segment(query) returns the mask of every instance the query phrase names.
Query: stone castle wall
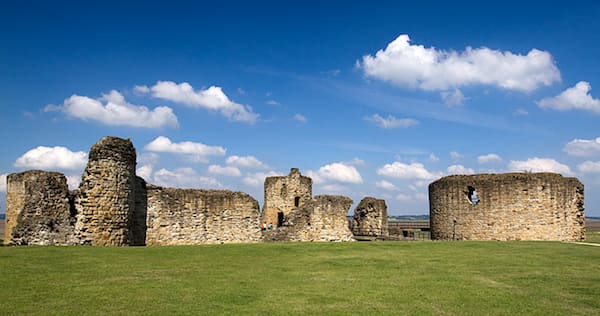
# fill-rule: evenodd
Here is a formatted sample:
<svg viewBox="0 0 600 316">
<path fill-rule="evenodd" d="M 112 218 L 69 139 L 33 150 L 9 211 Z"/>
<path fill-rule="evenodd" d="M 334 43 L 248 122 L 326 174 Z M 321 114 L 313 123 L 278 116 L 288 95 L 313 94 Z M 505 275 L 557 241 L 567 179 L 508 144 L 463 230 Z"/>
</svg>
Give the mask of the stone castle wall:
<svg viewBox="0 0 600 316">
<path fill-rule="evenodd" d="M 364 197 L 354 210 L 352 230 L 354 235 L 369 236 L 389 236 L 387 213 L 387 206 L 384 200 L 371 197 Z"/>
<path fill-rule="evenodd" d="M 36 170 L 10 174 L 7 178 L 6 213 L 6 222 L 4 239 L 6 244 L 15 245 L 65 245 L 73 243 L 73 232 L 74 228 L 69 200 L 69 192 L 65 176 L 56 172 L 48 172 Z"/>
<path fill-rule="evenodd" d="M 577 241 L 585 239 L 584 212 L 584 186 L 575 178 L 567 178 L 551 173 L 510 173 L 504 174 L 459 175 L 444 177 L 430 184 L 429 188 L 431 239 L 454 240 L 546 240 Z"/>
<path fill-rule="evenodd" d="M 167 245 L 233 243 L 258 242 L 261 237 L 259 226 L 259 206 L 257 201 L 247 194 L 240 192 L 233 192 L 225 190 L 201 190 L 165 188 L 148 185 L 147 190 L 147 222 L 146 245 Z"/>
<path fill-rule="evenodd" d="M 264 237 L 265 241 L 353 241 L 353 235 L 348 226 L 346 215 L 353 202 L 350 198 L 342 196 L 323 195 L 319 195 L 300 208 L 296 208 L 286 216 L 283 225 L 273 231 L 266 232 Z"/>
<path fill-rule="evenodd" d="M 109 136 L 103 138 L 90 149 L 88 163 L 83 175 L 75 201 L 78 215 L 76 228 L 77 236 L 82 244 L 113 246 L 129 245 L 133 238 L 130 228 L 135 209 L 135 194 L 137 183 L 137 179 L 135 174 L 136 156 L 135 148 L 129 139 L 123 139 Z"/>
<path fill-rule="evenodd" d="M 264 205 L 261 218 L 261 222 L 271 224 L 275 227 L 280 226 L 286 216 L 290 214 L 292 210 L 301 208 L 311 201 L 312 197 L 312 179 L 308 177 L 302 176 L 297 168 L 292 168 L 288 176 L 266 177 L 264 187 Z"/>
</svg>

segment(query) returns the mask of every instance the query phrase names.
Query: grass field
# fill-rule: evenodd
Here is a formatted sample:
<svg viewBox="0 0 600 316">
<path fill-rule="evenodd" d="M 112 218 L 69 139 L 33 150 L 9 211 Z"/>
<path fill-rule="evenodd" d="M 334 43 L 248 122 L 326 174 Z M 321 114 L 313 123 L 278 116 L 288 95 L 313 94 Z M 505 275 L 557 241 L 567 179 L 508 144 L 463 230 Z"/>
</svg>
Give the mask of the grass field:
<svg viewBox="0 0 600 316">
<path fill-rule="evenodd" d="M 3 274 L 0 305 L 0 314 L 80 315 L 185 314 L 346 314 L 371 315 L 375 314 L 504 315 L 600 315 L 600 247 L 552 242 L 365 242 L 361 243 L 290 243 L 162 247 L 0 247 L 0 270 Z"/>
</svg>

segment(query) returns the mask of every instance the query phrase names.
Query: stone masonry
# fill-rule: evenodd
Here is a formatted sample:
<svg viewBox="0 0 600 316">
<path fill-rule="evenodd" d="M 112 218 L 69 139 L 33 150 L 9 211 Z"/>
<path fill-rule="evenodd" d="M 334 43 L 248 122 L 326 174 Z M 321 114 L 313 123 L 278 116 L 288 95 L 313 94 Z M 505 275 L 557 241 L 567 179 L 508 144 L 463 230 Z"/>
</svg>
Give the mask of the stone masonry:
<svg viewBox="0 0 600 316">
<path fill-rule="evenodd" d="M 509 173 L 503 174 L 457 175 L 442 178 L 429 185 L 430 217 L 431 233 L 432 239 L 453 240 L 544 240 L 579 241 L 585 239 L 584 212 L 584 186 L 575 178 L 566 178 L 554 173 Z"/>
<path fill-rule="evenodd" d="M 311 201 L 312 197 L 312 179 L 308 177 L 302 176 L 297 168 L 292 168 L 288 176 L 284 176 L 266 177 L 264 187 L 264 205 L 261 218 L 261 222 L 278 227 L 282 225 L 285 217 L 289 215 L 293 210 L 301 208 Z"/>
<path fill-rule="evenodd" d="M 7 179 L 5 243 L 11 245 L 65 245 L 73 243 L 73 221 L 69 199 L 69 193 L 65 176 L 56 172 L 48 172 L 36 170 L 10 174 Z"/>
<path fill-rule="evenodd" d="M 282 225 L 274 230 L 266 232 L 264 237 L 265 241 L 353 241 L 353 235 L 348 226 L 346 215 L 353 202 L 350 198 L 342 196 L 324 195 L 319 195 L 301 207 L 295 209 L 286 215 Z"/>
<path fill-rule="evenodd" d="M 258 228 L 259 214 L 259 207 L 258 202 L 246 193 L 223 190 L 201 190 L 165 188 L 148 185 L 147 190 L 147 222 L 146 245 L 172 245 L 258 242 L 262 236 Z"/>
<path fill-rule="evenodd" d="M 119 246 L 131 244 L 132 236 L 131 226 L 134 215 L 135 205 L 135 195 L 137 180 L 135 173 L 136 157 L 135 149 L 129 139 L 123 139 L 109 136 L 103 138 L 91 148 L 88 163 L 83 175 L 78 194 L 76 194 L 75 204 L 77 209 L 77 218 L 76 231 L 81 244 L 87 244 L 109 246 Z"/>
<path fill-rule="evenodd" d="M 353 219 L 353 230 L 354 235 L 369 236 L 382 236 L 384 237 L 389 235 L 388 229 L 387 208 L 385 200 L 373 198 L 374 197 L 364 197 L 355 209 Z"/>
</svg>

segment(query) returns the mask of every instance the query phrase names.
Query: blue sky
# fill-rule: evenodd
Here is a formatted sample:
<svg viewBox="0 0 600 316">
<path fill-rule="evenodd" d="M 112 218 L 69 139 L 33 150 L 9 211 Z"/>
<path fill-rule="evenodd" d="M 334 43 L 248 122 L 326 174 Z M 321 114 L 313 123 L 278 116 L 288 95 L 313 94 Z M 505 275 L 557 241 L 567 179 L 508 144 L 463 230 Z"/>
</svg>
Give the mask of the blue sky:
<svg viewBox="0 0 600 316">
<path fill-rule="evenodd" d="M 242 190 L 262 201 L 264 176 L 288 174 L 290 167 L 299 167 L 302 173 L 314 178 L 314 194 L 344 194 L 357 202 L 366 195 L 385 198 L 391 215 L 428 213 L 427 184 L 448 174 L 521 171 L 552 171 L 579 178 L 586 187 L 586 215 L 600 216 L 600 103 L 600 42 L 600 6 L 594 2 L 510 1 L 490 5 L 477 2 L 428 2 L 410 3 L 339 1 L 228 2 L 211 3 L 181 2 L 23 2 L 5 4 L 0 14 L 0 122 L 2 129 L 0 175 L 36 168 L 64 172 L 72 186 L 77 186 L 90 146 L 105 134 L 131 138 L 138 152 L 138 173 L 152 183 L 166 186 Z M 2 180 L 0 194 L 7 190 Z"/>
</svg>

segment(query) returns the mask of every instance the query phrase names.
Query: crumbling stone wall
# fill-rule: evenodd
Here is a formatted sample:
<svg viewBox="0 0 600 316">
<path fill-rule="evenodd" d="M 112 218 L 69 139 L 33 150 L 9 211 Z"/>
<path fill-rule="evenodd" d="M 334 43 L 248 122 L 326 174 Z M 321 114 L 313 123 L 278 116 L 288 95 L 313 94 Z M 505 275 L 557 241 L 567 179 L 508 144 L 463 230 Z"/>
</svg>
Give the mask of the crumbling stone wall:
<svg viewBox="0 0 600 316">
<path fill-rule="evenodd" d="M 259 206 L 257 201 L 246 193 L 223 190 L 199 190 L 164 188 L 156 186 L 147 185 L 147 222 L 146 245 L 174 245 L 197 244 L 232 243 L 257 242 L 261 237 L 259 227 Z"/>
<path fill-rule="evenodd" d="M 348 226 L 346 215 L 353 202 L 350 198 L 342 196 L 324 195 L 318 195 L 311 201 L 300 208 L 296 208 L 286 216 L 282 226 L 272 231 L 265 232 L 264 237 L 264 241 L 353 241 L 353 235 Z"/>
<path fill-rule="evenodd" d="M 369 236 L 389 236 L 387 213 L 387 206 L 384 200 L 371 197 L 364 197 L 354 210 L 352 231 L 354 235 Z"/>
<path fill-rule="evenodd" d="M 312 179 L 301 175 L 298 168 L 291 168 L 289 175 L 284 177 L 283 176 L 269 177 L 265 178 L 264 191 L 264 204 L 261 219 L 263 223 L 271 224 L 275 227 L 280 226 L 283 222 L 284 218 L 290 214 L 293 210 L 302 208 L 312 200 Z"/>
<path fill-rule="evenodd" d="M 66 245 L 73 243 L 73 224 L 69 199 L 69 192 L 65 176 L 61 173 L 32 170 L 8 175 L 7 180 L 6 211 L 6 222 L 4 243 L 10 245 Z"/>
<path fill-rule="evenodd" d="M 456 175 L 442 178 L 429 185 L 430 217 L 432 239 L 454 240 L 546 240 L 577 241 L 585 239 L 584 208 L 584 185 L 575 178 L 566 178 L 554 173 L 508 173 L 502 174 Z"/>
<path fill-rule="evenodd" d="M 77 218 L 76 231 L 79 239 L 82 244 L 113 246 L 129 245 L 132 239 L 131 224 L 135 207 L 136 177 L 135 173 L 136 155 L 135 149 L 129 139 L 107 136 L 92 146 L 89 155 L 89 160 L 83 175 L 75 201 L 77 212 Z"/>
</svg>

